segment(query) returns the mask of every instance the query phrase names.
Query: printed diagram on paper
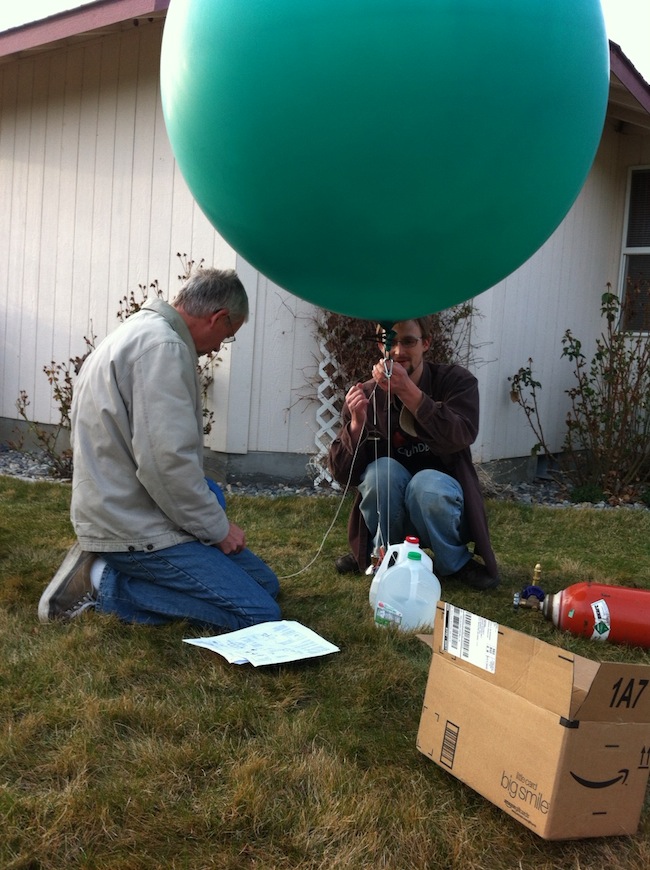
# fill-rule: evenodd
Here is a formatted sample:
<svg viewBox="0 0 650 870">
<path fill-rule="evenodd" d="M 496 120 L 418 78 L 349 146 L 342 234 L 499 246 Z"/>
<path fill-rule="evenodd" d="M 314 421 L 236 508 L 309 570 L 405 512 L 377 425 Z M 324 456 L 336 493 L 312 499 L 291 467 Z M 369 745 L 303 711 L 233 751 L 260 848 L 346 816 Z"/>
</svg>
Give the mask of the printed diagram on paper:
<svg viewBox="0 0 650 870">
<path fill-rule="evenodd" d="M 187 643 L 206 648 L 223 656 L 231 664 L 250 664 L 258 666 L 282 663 L 325 655 L 339 651 L 339 648 L 324 639 L 310 629 L 295 621 L 282 620 L 274 622 L 267 622 L 218 636 L 183 640 Z"/>
<path fill-rule="evenodd" d="M 486 619 L 482 617 L 449 604 L 445 604 L 445 634 L 443 644 L 443 650 L 457 657 L 491 673 L 495 673 L 498 633 L 498 623 Z"/>
</svg>

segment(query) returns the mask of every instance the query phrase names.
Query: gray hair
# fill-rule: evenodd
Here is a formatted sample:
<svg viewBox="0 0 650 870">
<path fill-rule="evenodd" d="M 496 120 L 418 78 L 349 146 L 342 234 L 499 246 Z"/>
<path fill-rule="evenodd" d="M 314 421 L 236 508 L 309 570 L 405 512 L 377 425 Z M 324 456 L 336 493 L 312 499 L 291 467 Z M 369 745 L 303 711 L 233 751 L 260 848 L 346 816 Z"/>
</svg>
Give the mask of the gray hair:
<svg viewBox="0 0 650 870">
<path fill-rule="evenodd" d="M 234 270 L 221 270 L 214 268 L 203 268 L 195 270 L 183 285 L 172 304 L 192 317 L 205 317 L 221 309 L 227 309 L 229 314 L 234 321 L 247 321 L 249 314 L 248 298 L 244 286 Z"/>
</svg>

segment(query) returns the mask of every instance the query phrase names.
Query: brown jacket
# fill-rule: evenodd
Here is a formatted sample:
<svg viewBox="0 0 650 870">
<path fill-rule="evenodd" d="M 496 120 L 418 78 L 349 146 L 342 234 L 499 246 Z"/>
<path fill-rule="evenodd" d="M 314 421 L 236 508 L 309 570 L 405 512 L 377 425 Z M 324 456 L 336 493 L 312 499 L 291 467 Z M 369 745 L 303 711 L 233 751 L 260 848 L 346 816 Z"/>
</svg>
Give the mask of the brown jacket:
<svg viewBox="0 0 650 870">
<path fill-rule="evenodd" d="M 425 362 L 419 385 L 424 395 L 414 416 L 394 398 L 390 414 L 391 434 L 391 455 L 413 474 L 425 468 L 435 468 L 455 478 L 463 488 L 465 518 L 475 554 L 481 557 L 492 577 L 498 574 L 496 560 L 491 546 L 484 504 L 470 449 L 478 434 L 479 400 L 477 380 L 467 369 L 458 365 L 447 365 Z M 342 426 L 338 436 L 330 447 L 328 463 L 333 477 L 342 485 L 357 486 L 366 467 L 378 457 L 388 455 L 388 432 L 387 394 L 377 388 L 368 408 L 368 419 L 355 458 L 350 436 L 350 413 L 346 402 L 342 414 Z M 370 540 L 368 530 L 359 509 L 360 497 L 358 493 L 348 523 L 349 545 L 362 571 L 369 565 Z M 372 379 L 363 385 L 365 394 L 370 397 L 376 383 Z"/>
</svg>

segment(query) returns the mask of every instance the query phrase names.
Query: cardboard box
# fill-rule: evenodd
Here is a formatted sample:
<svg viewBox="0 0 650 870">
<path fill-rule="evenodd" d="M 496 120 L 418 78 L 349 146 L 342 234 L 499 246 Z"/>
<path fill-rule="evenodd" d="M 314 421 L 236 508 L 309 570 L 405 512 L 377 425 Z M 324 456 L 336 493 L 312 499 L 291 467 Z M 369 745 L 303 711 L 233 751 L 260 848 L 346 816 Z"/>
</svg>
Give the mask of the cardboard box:
<svg viewBox="0 0 650 870">
<path fill-rule="evenodd" d="M 592 661 L 442 602 L 437 609 L 432 644 L 433 653 L 417 741 L 418 750 L 546 840 L 552 840 L 632 834 L 637 830 L 650 770 L 650 666 Z"/>
</svg>

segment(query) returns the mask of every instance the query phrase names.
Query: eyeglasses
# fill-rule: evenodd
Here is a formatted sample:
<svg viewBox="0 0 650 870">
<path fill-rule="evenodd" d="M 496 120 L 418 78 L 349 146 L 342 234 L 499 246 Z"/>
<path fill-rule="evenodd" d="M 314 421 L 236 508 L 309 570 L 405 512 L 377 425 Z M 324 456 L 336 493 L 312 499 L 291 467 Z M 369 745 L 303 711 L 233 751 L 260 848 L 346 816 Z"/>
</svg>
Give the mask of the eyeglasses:
<svg viewBox="0 0 650 870">
<path fill-rule="evenodd" d="M 234 334 L 230 336 L 221 339 L 221 343 L 224 344 L 232 343 L 237 340 Z M 232 322 L 228 313 L 224 316 L 226 316 L 230 325 L 230 329 L 233 330 Z"/>
<path fill-rule="evenodd" d="M 404 349 L 405 348 L 409 349 L 415 347 L 418 341 L 423 341 L 422 337 L 408 336 L 402 339 L 396 339 L 391 342 L 391 346 L 401 345 Z M 386 343 L 386 337 L 384 333 L 379 336 L 379 343 L 383 345 Z"/>
</svg>

